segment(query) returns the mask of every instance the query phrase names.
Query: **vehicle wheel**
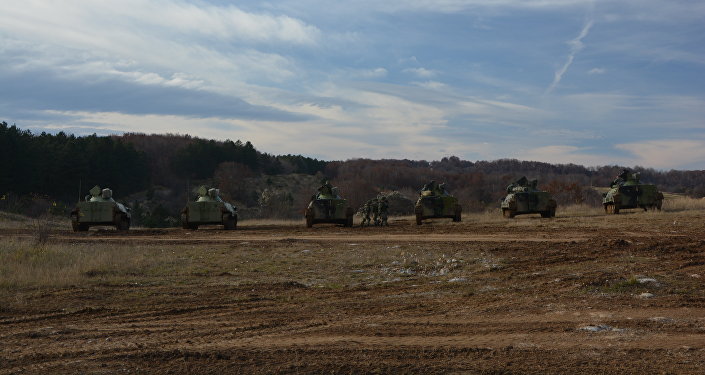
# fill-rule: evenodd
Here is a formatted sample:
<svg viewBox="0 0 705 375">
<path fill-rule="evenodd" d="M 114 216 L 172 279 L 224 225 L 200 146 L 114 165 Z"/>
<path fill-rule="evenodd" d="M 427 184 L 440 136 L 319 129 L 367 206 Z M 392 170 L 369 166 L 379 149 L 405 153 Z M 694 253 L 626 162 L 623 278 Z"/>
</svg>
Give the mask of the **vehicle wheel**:
<svg viewBox="0 0 705 375">
<path fill-rule="evenodd" d="M 503 216 L 506 218 L 510 218 L 510 219 L 515 217 L 515 213 L 513 210 L 509 209 L 503 209 Z"/>
</svg>

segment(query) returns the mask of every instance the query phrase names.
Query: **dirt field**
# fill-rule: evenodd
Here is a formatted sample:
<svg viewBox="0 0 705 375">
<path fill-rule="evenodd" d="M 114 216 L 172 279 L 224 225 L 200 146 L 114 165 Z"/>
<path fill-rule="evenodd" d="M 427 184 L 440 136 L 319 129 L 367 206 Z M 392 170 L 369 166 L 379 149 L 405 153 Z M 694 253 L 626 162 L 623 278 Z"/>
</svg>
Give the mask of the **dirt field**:
<svg viewBox="0 0 705 375">
<path fill-rule="evenodd" d="M 111 374 L 115 373 L 198 374 L 258 373 L 593 374 L 704 374 L 705 361 L 705 211 L 653 213 L 634 212 L 611 216 L 560 216 L 552 220 L 527 215 L 510 220 L 468 216 L 461 224 L 438 219 L 418 227 L 410 220 L 394 219 L 389 228 L 347 228 L 332 226 L 240 225 L 237 230 L 133 230 L 124 234 L 108 229 L 76 234 L 67 230 L 53 230 L 46 244 L 35 244 L 36 233 L 28 228 L 1 228 L 4 275 L 0 273 L 0 374 L 49 373 Z"/>
</svg>

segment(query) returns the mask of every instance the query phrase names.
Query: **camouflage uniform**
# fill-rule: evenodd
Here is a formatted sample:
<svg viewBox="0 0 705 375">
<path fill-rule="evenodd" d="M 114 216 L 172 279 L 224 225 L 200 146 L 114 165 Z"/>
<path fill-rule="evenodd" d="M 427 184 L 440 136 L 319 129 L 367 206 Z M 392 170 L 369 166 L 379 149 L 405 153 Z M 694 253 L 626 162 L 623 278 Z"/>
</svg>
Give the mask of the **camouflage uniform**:
<svg viewBox="0 0 705 375">
<path fill-rule="evenodd" d="M 361 223 L 361 227 L 364 227 L 365 225 L 370 226 L 371 222 L 371 218 L 370 213 L 371 215 L 371 210 L 370 201 L 368 201 L 362 206 L 361 210 L 362 216 L 363 218 Z"/>
<path fill-rule="evenodd" d="M 389 205 L 388 201 L 386 197 L 382 197 L 379 201 L 378 208 L 379 226 L 388 226 L 388 221 L 387 223 Z"/>
<path fill-rule="evenodd" d="M 376 197 L 370 201 L 370 209 L 372 213 L 373 217 L 373 222 L 375 226 L 379 226 L 379 213 L 378 211 L 379 201 Z"/>
</svg>

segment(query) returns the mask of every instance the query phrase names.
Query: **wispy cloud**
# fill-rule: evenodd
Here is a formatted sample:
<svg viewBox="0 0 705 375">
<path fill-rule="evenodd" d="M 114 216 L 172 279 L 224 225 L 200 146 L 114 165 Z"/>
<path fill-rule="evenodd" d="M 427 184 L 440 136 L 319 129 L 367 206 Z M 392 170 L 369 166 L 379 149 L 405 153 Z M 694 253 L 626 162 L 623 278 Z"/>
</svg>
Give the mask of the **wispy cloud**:
<svg viewBox="0 0 705 375">
<path fill-rule="evenodd" d="M 316 0 L 242 1 L 185 0 L 57 1 L 0 1 L 0 113 L 5 121 L 37 129 L 75 129 L 82 132 L 163 131 L 190 132 L 204 137 L 249 139 L 265 152 L 300 153 L 331 159 L 362 157 L 438 158 L 450 154 L 472 158 L 512 157 L 585 164 L 609 163 L 681 166 L 688 156 L 646 159 L 661 148 L 679 156 L 681 148 L 701 158 L 697 143 L 648 143 L 666 139 L 705 140 L 705 90 L 696 77 L 703 77 L 705 54 L 700 50 L 705 3 L 665 0 L 406 0 L 335 2 Z M 583 22 L 576 25 L 574 16 L 587 12 Z M 571 94 L 559 89 L 570 81 Z"/>
<path fill-rule="evenodd" d="M 437 73 L 434 71 L 421 67 L 419 68 L 408 68 L 403 70 L 403 72 L 411 74 L 416 76 L 420 78 L 431 78 L 435 77 Z"/>
<path fill-rule="evenodd" d="M 588 71 L 589 76 L 590 75 L 597 75 L 604 74 L 606 71 L 606 69 L 602 68 L 594 68 Z"/>
<path fill-rule="evenodd" d="M 579 35 L 574 39 L 568 42 L 570 48 L 570 52 L 564 64 L 555 72 L 553 81 L 546 90 L 546 94 L 551 93 L 560 82 L 574 60 L 576 55 L 584 48 L 584 44 L 582 41 L 588 34 L 594 23 L 593 19 L 589 19 L 583 27 Z"/>
<path fill-rule="evenodd" d="M 679 168 L 696 169 L 701 170 L 705 169 L 705 140 L 700 140 L 676 139 L 674 140 L 656 140 L 619 144 L 615 146 L 618 149 L 627 151 L 633 155 L 637 165 L 659 168 Z"/>
<path fill-rule="evenodd" d="M 597 151 L 584 147 L 580 147 L 565 145 L 549 145 L 515 153 L 514 157 L 524 160 L 530 160 L 562 164 L 571 163 L 590 166 L 596 166 L 614 164 L 615 158 L 601 154 Z M 620 162 L 627 164 L 632 164 L 622 159 Z"/>
<path fill-rule="evenodd" d="M 384 68 L 380 67 L 376 68 L 358 71 L 357 70 L 356 75 L 354 71 L 353 74 L 363 78 L 379 78 L 387 76 L 388 72 L 388 70 Z"/>
</svg>

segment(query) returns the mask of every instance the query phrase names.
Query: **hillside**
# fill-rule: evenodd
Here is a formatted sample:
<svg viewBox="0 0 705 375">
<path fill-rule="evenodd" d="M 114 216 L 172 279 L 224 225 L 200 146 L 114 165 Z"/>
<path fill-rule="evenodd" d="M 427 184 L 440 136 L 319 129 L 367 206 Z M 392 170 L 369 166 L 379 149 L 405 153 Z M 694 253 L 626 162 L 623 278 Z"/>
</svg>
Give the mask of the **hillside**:
<svg viewBox="0 0 705 375">
<path fill-rule="evenodd" d="M 412 200 L 419 188 L 429 180 L 444 181 L 449 191 L 458 197 L 467 212 L 480 211 L 496 206 L 505 193 L 504 187 L 521 176 L 539 180 L 539 187 L 554 194 L 559 204 L 600 204 L 600 193 L 592 187 L 606 187 L 624 167 L 620 166 L 586 167 L 573 164 L 557 164 L 509 159 L 470 162 L 453 156 L 434 161 L 352 159 L 344 161 L 323 161 L 300 155 L 273 155 L 258 151 L 250 141 L 220 141 L 175 134 L 130 134 L 107 136 L 76 136 L 63 133 L 53 134 L 37 134 L 0 122 L 0 209 L 34 216 L 48 212 L 64 216 L 76 200 L 94 185 L 112 188 L 117 199 L 129 203 L 138 214 L 136 220 L 158 226 L 172 225 L 178 216 L 178 212 L 189 197 L 188 191 L 202 183 L 219 187 L 225 199 L 235 202 L 247 217 L 298 217 L 308 199 L 323 178 L 330 179 L 355 208 L 381 192 L 397 191 Z M 660 171 L 648 168 L 635 167 L 644 182 L 655 183 L 661 190 L 697 198 L 705 196 L 705 171 Z"/>
</svg>

